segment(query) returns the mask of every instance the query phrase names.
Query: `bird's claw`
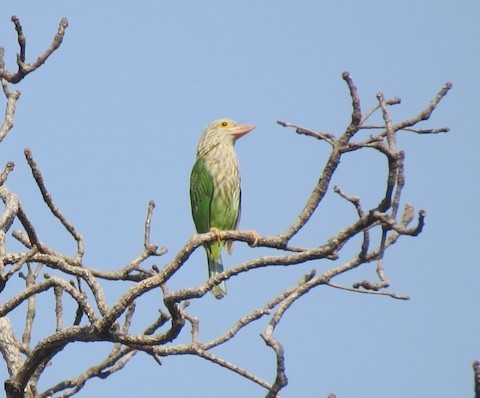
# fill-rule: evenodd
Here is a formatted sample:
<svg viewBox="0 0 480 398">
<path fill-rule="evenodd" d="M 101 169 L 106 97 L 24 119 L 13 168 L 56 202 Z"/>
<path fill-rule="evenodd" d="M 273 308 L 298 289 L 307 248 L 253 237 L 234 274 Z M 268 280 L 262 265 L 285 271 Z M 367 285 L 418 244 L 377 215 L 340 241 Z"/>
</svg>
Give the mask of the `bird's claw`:
<svg viewBox="0 0 480 398">
<path fill-rule="evenodd" d="M 218 242 L 222 241 L 221 240 L 220 230 L 214 227 L 211 227 L 210 230 L 210 232 L 214 233 Z"/>
<path fill-rule="evenodd" d="M 248 243 L 250 247 L 256 247 L 259 241 L 260 237 L 260 235 L 254 230 L 247 230 L 246 232 L 252 236 L 253 242 L 249 243 Z"/>
</svg>

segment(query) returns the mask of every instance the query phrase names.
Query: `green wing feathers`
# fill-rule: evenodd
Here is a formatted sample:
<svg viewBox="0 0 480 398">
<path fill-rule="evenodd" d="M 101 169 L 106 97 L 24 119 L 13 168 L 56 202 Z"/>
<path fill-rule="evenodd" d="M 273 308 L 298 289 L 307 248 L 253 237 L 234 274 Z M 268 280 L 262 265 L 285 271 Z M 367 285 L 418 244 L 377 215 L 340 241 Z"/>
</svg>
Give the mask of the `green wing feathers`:
<svg viewBox="0 0 480 398">
<path fill-rule="evenodd" d="M 191 176 L 190 187 L 190 193 L 192 213 L 197 232 L 202 233 L 209 232 L 211 227 L 211 214 L 214 189 L 214 183 L 211 174 L 206 167 L 204 158 L 199 158 L 194 165 Z M 223 243 L 219 242 L 215 242 L 205 246 L 208 264 L 209 279 L 224 271 L 221 256 L 221 250 Z M 222 298 L 226 293 L 226 286 L 224 281 L 212 289 L 212 292 L 217 299 Z"/>
<path fill-rule="evenodd" d="M 206 167 L 205 160 L 202 158 L 198 158 L 192 170 L 190 185 L 190 193 L 192 213 L 197 232 L 200 233 L 205 233 L 210 231 L 210 214 L 214 188 L 212 176 Z"/>
</svg>

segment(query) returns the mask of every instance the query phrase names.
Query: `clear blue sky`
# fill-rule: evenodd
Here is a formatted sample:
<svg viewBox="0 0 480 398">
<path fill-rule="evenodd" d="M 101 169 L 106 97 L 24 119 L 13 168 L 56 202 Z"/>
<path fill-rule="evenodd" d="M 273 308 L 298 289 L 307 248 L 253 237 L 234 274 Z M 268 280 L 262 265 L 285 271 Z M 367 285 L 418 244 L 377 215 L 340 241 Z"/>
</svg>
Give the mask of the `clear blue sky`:
<svg viewBox="0 0 480 398">
<path fill-rule="evenodd" d="M 466 397 L 473 395 L 471 363 L 480 359 L 478 303 L 480 272 L 478 260 L 479 218 L 475 200 L 479 195 L 478 149 L 480 144 L 477 122 L 480 9 L 479 1 L 241 1 L 73 1 L 5 1 L 0 12 L 0 44 L 6 47 L 7 67 L 15 66 L 16 36 L 9 17 L 19 15 L 28 40 L 27 57 L 32 62 L 50 42 L 62 16 L 71 22 L 62 46 L 42 68 L 23 81 L 14 130 L 1 145 L 0 165 L 13 159 L 17 167 L 8 180 L 8 187 L 18 193 L 42 240 L 58 249 L 73 253 L 76 247 L 44 207 L 23 158 L 23 147 L 30 147 L 56 202 L 86 239 L 86 265 L 103 269 L 119 268 L 142 251 L 143 226 L 148 200 L 157 201 L 153 231 L 154 241 L 169 248 L 169 254 L 155 262 L 162 267 L 193 233 L 188 194 L 189 176 L 199 135 L 207 123 L 222 116 L 257 125 L 257 129 L 237 143 L 243 182 L 242 229 L 254 229 L 265 235 L 281 232 L 295 218 L 315 183 L 328 150 L 327 146 L 275 124 L 280 119 L 339 135 L 349 122 L 350 99 L 340 73 L 348 69 L 358 87 L 364 111 L 376 103 L 375 93 L 402 97 L 402 104 L 393 110 L 394 122 L 421 111 L 447 80 L 455 85 L 424 127 L 451 127 L 451 134 L 418 137 L 403 132 L 398 143 L 406 152 L 407 185 L 403 200 L 427 211 L 427 225 L 420 238 L 403 238 L 386 256 L 386 267 L 393 291 L 413 297 L 409 302 L 320 288 L 293 305 L 276 334 L 285 348 L 289 383 L 281 397 L 325 397 L 332 391 L 340 398 Z M 264 390 L 219 367 L 193 357 L 166 358 L 161 368 L 145 355 L 138 355 L 125 369 L 105 381 L 92 381 L 79 396 L 90 396 L 261 397 Z M 285 269 L 263 270 L 229 281 L 229 297 L 219 302 L 210 296 L 191 306 L 191 312 L 202 318 L 204 340 L 225 331 L 236 317 L 243 316 L 314 268 L 320 272 L 334 265 L 330 262 L 318 262 Z M 370 157 L 353 155 L 342 162 L 336 182 L 352 194 L 361 194 L 365 204 L 375 204 L 384 179 L 383 162 L 371 152 Z M 218 354 L 272 381 L 274 357 L 258 336 L 265 324 L 263 320 Z M 306 231 L 295 240 L 300 246 L 317 244 L 356 217 L 352 209 L 331 193 Z M 67 347 L 45 376 L 44 386 L 81 371 L 107 348 L 86 344 Z M 205 254 L 199 250 L 171 282 L 170 289 L 192 286 L 206 280 Z M 40 302 L 45 311 L 38 315 L 37 339 L 52 331 L 53 298 L 47 297 Z M 269 252 L 238 244 L 233 256 L 224 258 L 227 267 Z M 374 265 L 368 265 L 337 281 L 346 284 L 374 276 Z M 160 304 L 160 293 L 145 297 L 145 324 Z M 110 304 L 126 286 L 108 288 Z M 357 250 L 353 242 L 338 261 L 344 261 Z M 79 363 L 66 365 L 69 354 Z M 2 301 L 15 292 L 5 290 Z M 22 318 L 14 319 L 19 331 Z M 0 368 L 2 380 L 7 370 Z"/>
</svg>

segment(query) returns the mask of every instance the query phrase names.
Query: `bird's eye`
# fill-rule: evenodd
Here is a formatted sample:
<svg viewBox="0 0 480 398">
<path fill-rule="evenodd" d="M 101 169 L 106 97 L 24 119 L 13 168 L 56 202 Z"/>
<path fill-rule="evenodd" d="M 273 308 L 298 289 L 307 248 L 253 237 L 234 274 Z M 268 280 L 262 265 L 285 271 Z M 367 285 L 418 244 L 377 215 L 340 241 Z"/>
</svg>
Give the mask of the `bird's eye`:
<svg viewBox="0 0 480 398">
<path fill-rule="evenodd" d="M 227 121 L 223 121 L 221 124 L 222 127 L 227 127 L 231 124 Z"/>
</svg>

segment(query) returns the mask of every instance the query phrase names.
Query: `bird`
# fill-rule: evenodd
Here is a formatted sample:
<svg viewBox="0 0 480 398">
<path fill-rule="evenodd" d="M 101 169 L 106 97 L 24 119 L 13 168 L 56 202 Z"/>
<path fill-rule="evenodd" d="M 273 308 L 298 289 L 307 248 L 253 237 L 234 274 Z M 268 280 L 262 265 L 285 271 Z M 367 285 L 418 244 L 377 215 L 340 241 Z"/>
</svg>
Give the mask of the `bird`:
<svg viewBox="0 0 480 398">
<path fill-rule="evenodd" d="M 241 210 L 241 192 L 239 164 L 234 147 L 236 140 L 253 130 L 256 126 L 248 124 L 239 124 L 229 119 L 219 119 L 206 126 L 200 138 L 197 149 L 195 162 L 191 172 L 190 187 L 191 211 L 196 230 L 200 234 L 214 231 L 218 240 L 204 244 L 208 263 L 209 279 L 224 271 L 221 254 L 222 248 L 226 246 L 227 253 L 231 255 L 233 248 L 233 241 L 221 241 L 219 231 L 235 230 L 239 222 Z M 214 297 L 221 300 L 227 293 L 225 281 L 222 281 L 211 289 Z"/>
</svg>

